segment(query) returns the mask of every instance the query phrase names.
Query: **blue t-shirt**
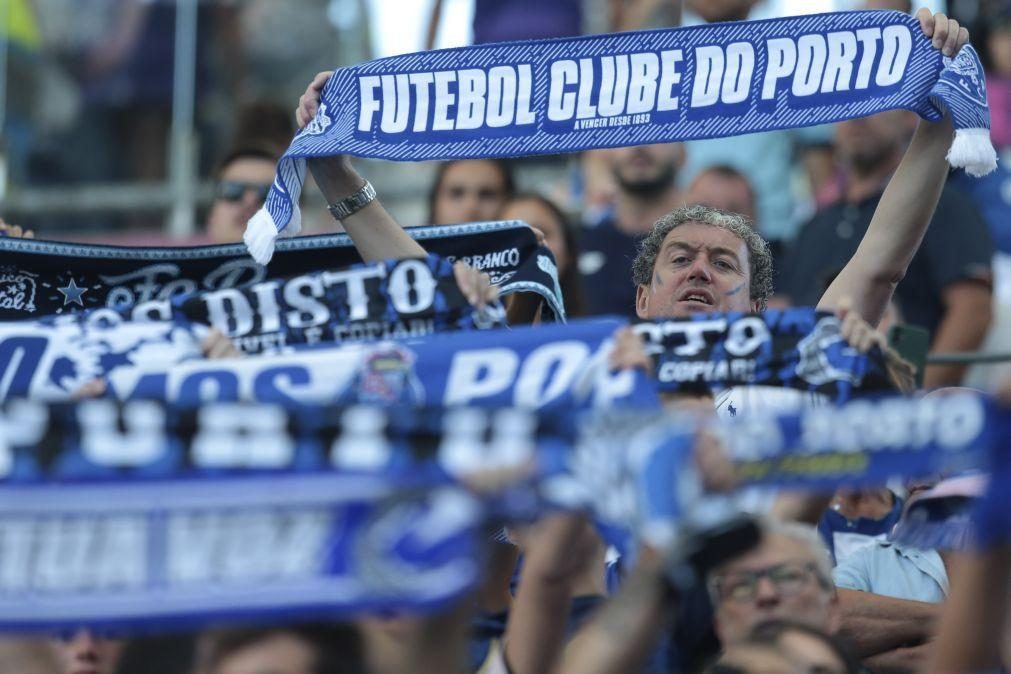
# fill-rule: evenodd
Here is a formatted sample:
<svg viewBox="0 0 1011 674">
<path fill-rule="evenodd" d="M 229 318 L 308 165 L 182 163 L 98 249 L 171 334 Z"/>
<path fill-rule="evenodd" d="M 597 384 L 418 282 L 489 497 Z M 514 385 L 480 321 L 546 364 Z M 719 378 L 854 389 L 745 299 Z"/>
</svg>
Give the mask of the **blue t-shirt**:
<svg viewBox="0 0 1011 674">
<path fill-rule="evenodd" d="M 639 237 L 620 231 L 611 219 L 605 219 L 595 226 L 584 227 L 580 234 L 580 245 L 579 270 L 582 275 L 588 315 L 616 315 L 636 318 L 635 307 L 636 288 L 632 280 L 631 270 Z"/>
</svg>

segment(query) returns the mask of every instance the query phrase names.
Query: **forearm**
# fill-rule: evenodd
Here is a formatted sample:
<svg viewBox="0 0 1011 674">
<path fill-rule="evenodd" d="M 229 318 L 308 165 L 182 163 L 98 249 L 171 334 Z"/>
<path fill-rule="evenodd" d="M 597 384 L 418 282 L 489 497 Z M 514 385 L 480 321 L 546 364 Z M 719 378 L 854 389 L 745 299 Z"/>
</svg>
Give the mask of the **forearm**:
<svg viewBox="0 0 1011 674">
<path fill-rule="evenodd" d="M 836 278 L 819 302 L 818 309 L 833 310 L 844 297 L 850 297 L 860 315 L 874 326 L 878 323 L 897 284 L 904 275 L 923 238 L 933 214 L 947 175 L 948 165 L 945 158 L 953 136 L 951 119 L 945 118 L 942 122 L 932 123 L 921 121 L 907 151 L 885 190 L 866 233 L 853 257 Z"/>
<path fill-rule="evenodd" d="M 342 220 L 342 225 L 351 238 L 364 261 L 368 262 L 392 258 L 396 259 L 426 256 L 426 251 L 418 242 L 411 238 L 376 199 L 364 208 Z M 364 185 L 364 180 L 345 160 L 329 158 L 321 160 L 308 160 L 308 166 L 317 185 L 328 203 L 332 204 L 354 193 Z"/>
<path fill-rule="evenodd" d="M 629 578 L 621 591 L 604 607 L 593 621 L 581 630 L 566 648 L 563 662 L 559 674 L 623 674 L 630 671 L 637 671 L 648 657 L 661 632 L 667 625 L 671 612 L 670 597 L 659 567 L 651 565 L 636 570 Z"/>
<path fill-rule="evenodd" d="M 999 650 L 1008 616 L 1009 593 L 1011 589 L 1011 548 L 1005 547 L 965 559 L 957 566 L 951 583 L 952 592 L 942 613 L 935 648 L 925 673 L 957 674 L 964 672 L 994 671 L 999 657 Z"/>
<path fill-rule="evenodd" d="M 966 352 L 978 350 L 984 340 L 991 321 L 991 295 L 980 287 L 980 300 L 948 303 L 944 317 L 937 331 L 930 351 L 939 353 Z M 930 389 L 946 386 L 959 386 L 967 366 L 963 365 L 933 365 L 926 368 L 923 387 Z"/>
<path fill-rule="evenodd" d="M 859 657 L 864 658 L 894 650 L 901 647 L 920 644 L 928 640 L 932 634 L 939 610 L 937 605 L 923 602 L 903 600 L 855 590 L 839 589 L 840 632 L 853 646 L 855 654 Z"/>
<path fill-rule="evenodd" d="M 582 517 L 572 514 L 552 515 L 537 525 L 537 530 L 532 533 L 527 548 L 516 596 L 511 609 L 505 637 L 505 654 L 512 674 L 542 674 L 551 670 L 562 651 L 571 603 L 573 580 L 582 565 L 577 561 L 593 555 L 586 547 L 586 535 L 593 536 Z"/>
<path fill-rule="evenodd" d="M 899 648 L 866 658 L 861 661 L 865 667 L 873 671 L 895 671 L 920 672 L 934 649 L 934 643 L 925 643 L 916 646 Z"/>
</svg>

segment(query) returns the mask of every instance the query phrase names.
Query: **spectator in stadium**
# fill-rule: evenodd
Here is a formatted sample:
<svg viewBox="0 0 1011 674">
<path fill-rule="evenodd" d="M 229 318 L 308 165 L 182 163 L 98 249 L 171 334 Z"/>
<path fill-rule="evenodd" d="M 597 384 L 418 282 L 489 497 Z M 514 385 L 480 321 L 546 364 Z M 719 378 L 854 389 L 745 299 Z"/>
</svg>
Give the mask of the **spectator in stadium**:
<svg viewBox="0 0 1011 674">
<path fill-rule="evenodd" d="M 363 674 L 365 670 L 362 658 L 359 637 L 352 628 L 339 625 L 293 625 L 282 627 L 237 628 L 213 630 L 202 635 L 198 647 L 196 674 L 260 674 L 267 672 L 274 674 Z"/>
<path fill-rule="evenodd" d="M 574 230 L 562 210 L 553 202 L 539 194 L 523 193 L 515 196 L 507 203 L 500 215 L 501 219 L 507 220 L 516 219 L 526 222 L 543 233 L 545 246 L 553 253 L 557 267 L 559 280 L 567 316 L 576 317 L 585 315 L 585 300 L 582 281 L 577 265 L 579 250 Z"/>
<path fill-rule="evenodd" d="M 433 184 L 428 196 L 428 224 L 445 225 L 494 220 L 498 218 L 503 207 L 515 192 L 515 183 L 511 167 L 504 160 L 494 159 L 451 160 L 439 164 Z"/>
<path fill-rule="evenodd" d="M 990 262 L 993 252 L 986 226 L 977 209 L 966 197 L 947 187 L 942 192 L 921 246 L 908 264 L 894 278 L 898 281 L 895 292 L 901 312 L 909 323 L 927 328 L 932 333 L 932 351 L 975 351 L 985 337 L 991 318 L 991 281 Z M 855 257 L 882 197 L 882 189 L 898 166 L 916 116 L 906 111 L 896 110 L 838 123 L 836 132 L 837 150 L 847 171 L 842 200 L 816 214 L 802 229 L 785 260 L 781 291 L 797 305 L 812 305 L 818 301 L 819 281 L 835 273 Z M 932 366 L 926 370 L 924 385 L 929 388 L 959 384 L 965 368 L 960 366 Z"/>
<path fill-rule="evenodd" d="M 859 654 L 869 666 L 915 669 L 925 661 L 930 649 L 929 641 L 934 637 L 939 606 L 949 594 L 949 575 L 959 552 L 968 542 L 968 522 L 950 517 L 943 531 L 944 548 L 933 549 L 901 544 L 890 540 L 878 540 L 854 552 L 833 570 L 833 578 L 839 591 L 842 613 L 842 630 L 854 644 Z M 958 508 L 967 508 L 985 490 L 986 480 L 981 474 L 945 480 L 911 498 L 897 528 L 908 526 L 910 513 L 944 506 L 954 512 Z"/>
<path fill-rule="evenodd" d="M 109 638 L 101 633 L 88 629 L 79 629 L 64 640 L 54 642 L 54 649 L 60 662 L 61 674 L 114 674 L 117 670 L 124 644 L 122 640 Z"/>
<path fill-rule="evenodd" d="M 681 202 L 681 195 L 675 182 L 684 154 L 680 144 L 662 144 L 610 149 L 600 153 L 608 165 L 616 185 L 612 214 L 594 226 L 585 227 L 581 233 L 582 251 L 579 258 L 579 268 L 584 278 L 589 315 L 608 314 L 631 315 L 634 304 L 634 290 L 628 287 L 630 261 L 634 258 L 637 240 L 648 232 L 654 222 Z"/>
<path fill-rule="evenodd" d="M 708 580 L 716 612 L 715 619 L 716 630 L 725 648 L 746 640 L 753 628 L 771 619 L 790 619 L 833 633 L 838 627 L 838 603 L 832 580 L 831 567 L 827 551 L 817 534 L 810 528 L 802 524 L 772 521 L 766 523 L 761 542 L 758 547 L 714 570 Z"/>
<path fill-rule="evenodd" d="M 224 157 L 215 173 L 215 196 L 207 220 L 207 235 L 213 244 L 240 243 L 249 219 L 262 207 L 274 179 L 277 162 L 283 151 L 271 145 L 250 143 L 236 148 Z"/>
<path fill-rule="evenodd" d="M 992 3 L 990 7 L 983 7 L 983 16 L 985 31 L 983 38 L 984 49 L 983 57 L 987 66 L 987 74 L 986 83 L 991 112 L 991 138 L 999 151 L 1011 148 L 1011 7 L 1006 3 Z"/>
<path fill-rule="evenodd" d="M 687 204 L 697 204 L 741 214 L 758 229 L 755 224 L 756 212 L 756 198 L 748 178 L 739 170 L 729 165 L 719 164 L 705 168 L 692 180 L 687 189 L 685 200 Z"/>
<path fill-rule="evenodd" d="M 836 564 L 840 563 L 856 550 L 888 535 L 901 515 L 904 501 L 888 488 L 867 488 L 863 489 L 839 489 L 819 520 L 818 529 Z"/>
</svg>

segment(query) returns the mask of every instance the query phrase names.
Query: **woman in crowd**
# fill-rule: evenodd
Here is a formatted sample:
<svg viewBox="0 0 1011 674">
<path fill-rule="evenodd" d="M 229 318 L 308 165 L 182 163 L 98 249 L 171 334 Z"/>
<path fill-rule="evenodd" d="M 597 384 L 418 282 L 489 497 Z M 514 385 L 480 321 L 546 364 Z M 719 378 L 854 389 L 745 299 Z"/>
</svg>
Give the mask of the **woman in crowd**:
<svg viewBox="0 0 1011 674">
<path fill-rule="evenodd" d="M 427 224 L 444 225 L 493 220 L 497 219 L 504 205 L 515 194 L 515 183 L 511 168 L 504 160 L 494 159 L 448 161 L 440 164 L 428 197 L 429 210 Z"/>
<path fill-rule="evenodd" d="M 572 318 L 586 315 L 582 279 L 576 263 L 580 254 L 574 229 L 560 208 L 545 197 L 532 193 L 523 193 L 515 196 L 506 204 L 499 217 L 504 220 L 522 220 L 543 233 L 545 246 L 550 250 L 554 256 L 558 271 L 558 276 L 567 315 Z"/>
</svg>

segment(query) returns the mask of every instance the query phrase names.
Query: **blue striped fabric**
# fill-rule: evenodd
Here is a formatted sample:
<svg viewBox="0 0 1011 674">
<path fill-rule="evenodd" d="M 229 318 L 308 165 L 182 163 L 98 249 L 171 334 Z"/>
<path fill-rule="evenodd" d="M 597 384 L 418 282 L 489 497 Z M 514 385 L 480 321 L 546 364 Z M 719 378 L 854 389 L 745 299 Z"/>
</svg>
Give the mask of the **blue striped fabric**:
<svg viewBox="0 0 1011 674">
<path fill-rule="evenodd" d="M 520 156 L 719 137 L 828 123 L 896 108 L 911 109 L 934 121 L 949 109 L 958 129 L 989 129 L 982 69 L 975 51 L 967 47 L 954 59 L 945 59 L 923 34 L 916 19 L 895 11 L 861 11 L 559 39 L 503 43 L 400 55 L 337 70 L 324 87 L 317 116 L 298 134 L 279 163 L 277 177 L 264 207 L 250 222 L 245 239 L 254 259 L 268 261 L 278 232 L 297 233 L 301 222 L 297 205 L 308 158 L 345 154 L 386 160 L 411 161 Z"/>
</svg>

